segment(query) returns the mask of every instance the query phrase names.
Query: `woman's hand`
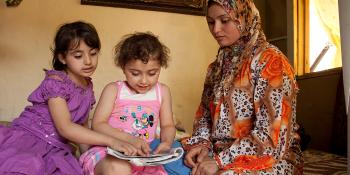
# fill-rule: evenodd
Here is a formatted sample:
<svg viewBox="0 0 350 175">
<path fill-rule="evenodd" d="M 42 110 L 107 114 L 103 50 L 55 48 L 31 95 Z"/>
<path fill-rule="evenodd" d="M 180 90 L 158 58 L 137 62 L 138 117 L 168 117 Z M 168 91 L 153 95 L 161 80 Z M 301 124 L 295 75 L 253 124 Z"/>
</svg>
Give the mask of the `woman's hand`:
<svg viewBox="0 0 350 175">
<path fill-rule="evenodd" d="M 184 161 L 186 165 L 192 168 L 195 168 L 198 164 L 202 162 L 205 157 L 208 157 L 209 151 L 207 147 L 202 146 L 198 146 L 189 150 L 186 155 Z"/>
<path fill-rule="evenodd" d="M 134 137 L 134 135 L 132 139 L 130 139 L 129 143 L 135 147 L 136 147 L 137 151 L 137 154 L 143 156 L 149 155 L 151 151 L 151 149 L 148 143 L 144 140 L 138 137 Z"/>
<path fill-rule="evenodd" d="M 171 148 L 171 144 L 170 144 L 167 142 L 161 142 L 153 152 L 153 154 L 164 153 L 169 152 L 169 151 Z"/>
<path fill-rule="evenodd" d="M 192 175 L 213 175 L 217 173 L 219 169 L 217 165 L 215 160 L 207 156 L 198 164 L 197 165 L 196 167 L 192 168 Z"/>
</svg>

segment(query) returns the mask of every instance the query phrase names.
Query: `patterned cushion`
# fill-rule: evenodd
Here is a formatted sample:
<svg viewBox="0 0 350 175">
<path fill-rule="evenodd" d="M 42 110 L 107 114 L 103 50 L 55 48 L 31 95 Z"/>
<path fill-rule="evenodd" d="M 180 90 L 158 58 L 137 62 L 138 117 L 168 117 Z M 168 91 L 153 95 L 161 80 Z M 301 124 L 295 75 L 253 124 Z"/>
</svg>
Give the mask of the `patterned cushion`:
<svg viewBox="0 0 350 175">
<path fill-rule="evenodd" d="M 307 150 L 303 152 L 304 156 L 304 175 L 330 175 L 334 174 L 339 175 L 346 175 L 347 173 L 347 158 L 342 156 L 337 155 L 315 150 Z"/>
</svg>

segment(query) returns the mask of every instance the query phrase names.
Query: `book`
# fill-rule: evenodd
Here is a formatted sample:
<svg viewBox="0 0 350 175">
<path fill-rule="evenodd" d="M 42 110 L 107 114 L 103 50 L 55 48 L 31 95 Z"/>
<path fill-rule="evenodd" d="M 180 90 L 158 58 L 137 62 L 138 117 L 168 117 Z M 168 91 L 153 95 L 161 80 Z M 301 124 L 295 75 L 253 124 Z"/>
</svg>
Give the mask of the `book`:
<svg viewBox="0 0 350 175">
<path fill-rule="evenodd" d="M 130 156 L 126 155 L 119 151 L 111 149 L 112 148 L 107 147 L 107 154 L 108 154 L 120 159 L 127 160 L 131 163 L 137 166 L 155 166 L 169 163 L 177 160 L 183 156 L 184 152 L 183 148 L 180 147 L 176 148 L 172 148 L 168 153 L 156 154 L 151 154 L 147 156 Z"/>
</svg>

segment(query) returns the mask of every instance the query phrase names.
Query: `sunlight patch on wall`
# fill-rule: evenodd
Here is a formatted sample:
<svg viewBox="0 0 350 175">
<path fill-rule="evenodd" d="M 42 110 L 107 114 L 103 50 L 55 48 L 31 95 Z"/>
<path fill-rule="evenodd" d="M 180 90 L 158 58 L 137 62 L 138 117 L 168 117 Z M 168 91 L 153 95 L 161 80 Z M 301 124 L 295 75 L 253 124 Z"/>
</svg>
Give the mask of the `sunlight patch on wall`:
<svg viewBox="0 0 350 175">
<path fill-rule="evenodd" d="M 310 72 L 315 72 L 338 67 L 342 67 L 341 56 L 340 31 L 339 27 L 339 23 L 338 0 L 321 0 L 323 1 L 315 0 L 310 0 L 309 9 L 309 23 L 310 21 L 309 28 L 310 29 L 309 36 L 309 58 Z"/>
</svg>

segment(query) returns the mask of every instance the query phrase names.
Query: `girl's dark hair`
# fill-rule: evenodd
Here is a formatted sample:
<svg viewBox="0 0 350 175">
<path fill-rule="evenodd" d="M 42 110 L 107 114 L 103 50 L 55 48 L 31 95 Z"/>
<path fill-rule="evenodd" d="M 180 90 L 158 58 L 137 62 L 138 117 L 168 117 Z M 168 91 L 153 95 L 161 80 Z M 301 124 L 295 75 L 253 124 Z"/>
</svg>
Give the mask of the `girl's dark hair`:
<svg viewBox="0 0 350 175">
<path fill-rule="evenodd" d="M 116 65 L 122 68 L 131 60 L 140 60 L 146 64 L 151 59 L 157 60 L 162 67 L 166 68 L 168 64 L 169 56 L 169 48 L 164 45 L 160 42 L 156 36 L 149 32 L 145 33 L 137 32 L 137 33 L 126 35 L 123 38 L 115 47 L 115 56 L 114 61 Z"/>
<path fill-rule="evenodd" d="M 77 48 L 78 47 L 81 40 L 85 42 L 85 44 L 94 49 L 96 49 L 100 50 L 101 46 L 100 40 L 97 32 L 94 26 L 91 24 L 85 22 L 79 21 L 63 24 L 61 27 L 60 26 L 56 34 L 54 41 L 54 47 L 51 49 L 53 53 L 52 65 L 54 70 L 64 70 L 67 66 L 61 62 L 60 61 L 58 57 L 61 55 L 64 57 L 66 57 L 68 50 Z"/>
</svg>

